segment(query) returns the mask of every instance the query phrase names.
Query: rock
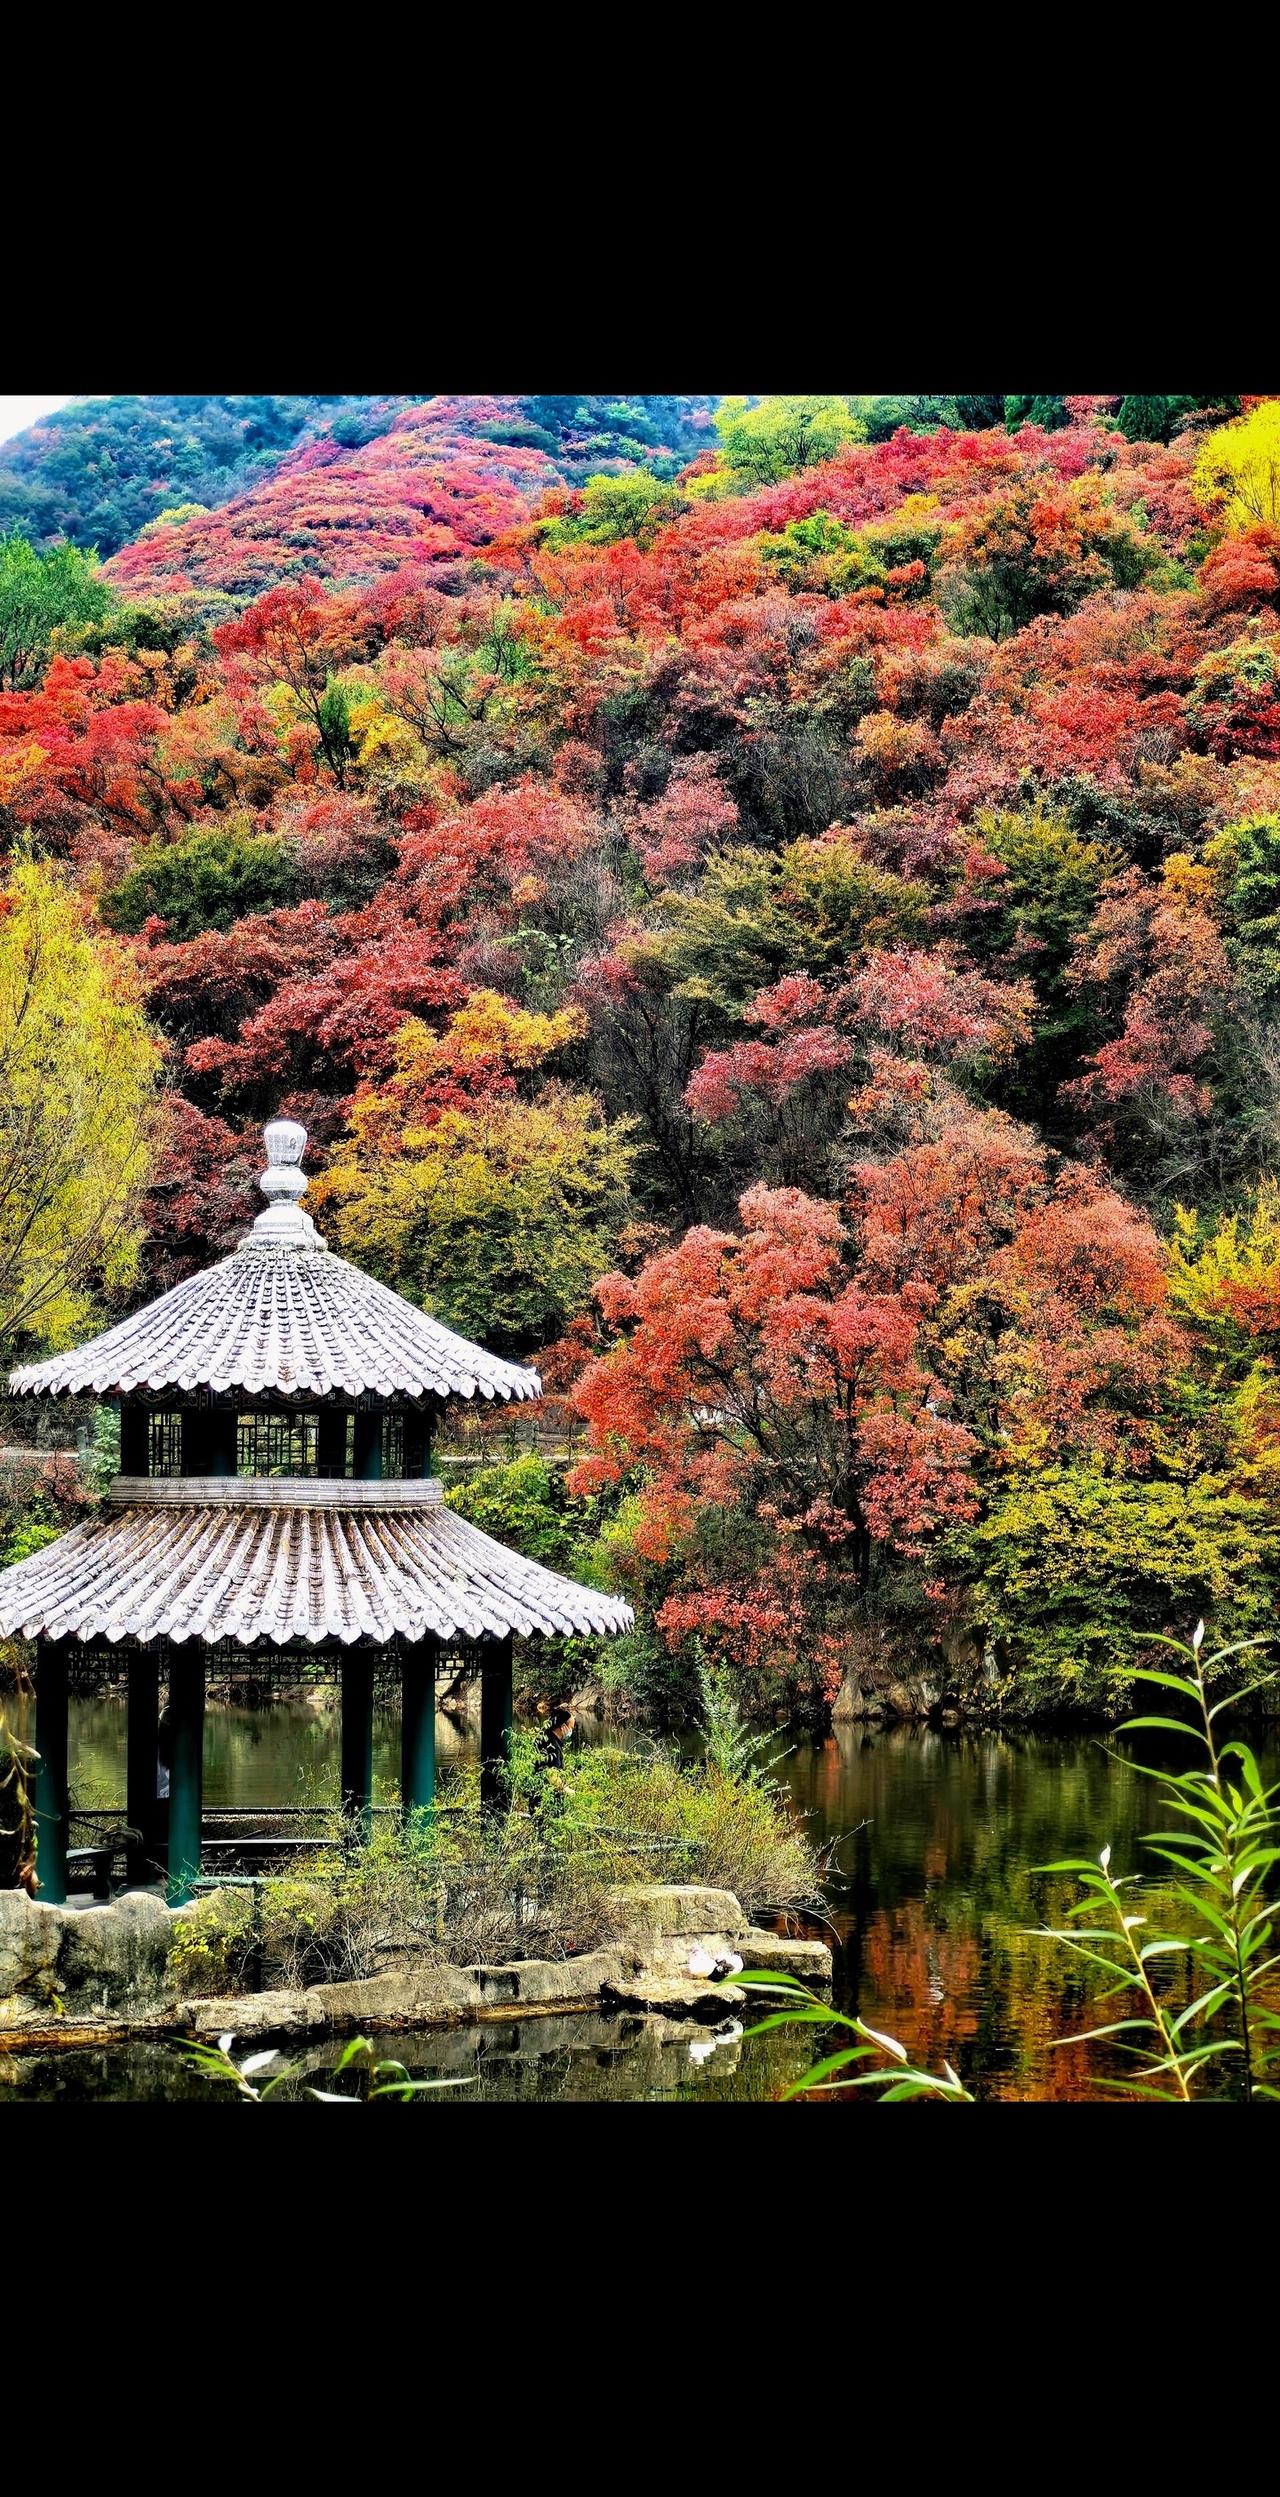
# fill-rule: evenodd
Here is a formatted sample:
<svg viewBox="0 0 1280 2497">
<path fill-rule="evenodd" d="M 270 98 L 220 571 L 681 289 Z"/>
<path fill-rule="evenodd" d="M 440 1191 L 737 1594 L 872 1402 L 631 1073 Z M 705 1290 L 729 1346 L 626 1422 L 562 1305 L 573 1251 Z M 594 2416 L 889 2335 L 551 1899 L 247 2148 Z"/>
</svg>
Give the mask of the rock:
<svg viewBox="0 0 1280 2497">
<path fill-rule="evenodd" d="M 184 1909 L 169 1910 L 158 1896 L 134 1892 L 98 1908 L 78 1910 L 32 1902 L 23 1892 L 0 1892 L 0 2029 L 81 2038 L 89 2025 L 116 2032 L 183 2032 L 205 2038 L 231 2032 L 237 2039 L 449 2025 L 460 2020 L 527 2017 L 540 2009 L 582 2015 L 584 2007 L 610 2003 L 682 2017 L 722 2021 L 744 2000 L 740 1987 L 688 1978 L 688 1956 L 699 1946 L 714 1957 L 744 1950 L 750 1927 L 737 1898 L 725 1891 L 698 1884 L 650 1884 L 618 1889 L 610 1900 L 614 1942 L 574 1958 L 463 1967 L 399 1957 L 395 1965 L 362 1981 L 208 1998 L 179 1994 L 170 1959 L 176 1930 L 197 1916 L 204 1934 L 224 1916 L 238 1927 L 244 1922 L 243 1894 L 218 1891 Z M 821 1982 L 822 1944 L 783 1945 Z M 763 1956 L 774 1938 L 756 1935 L 751 1946 Z"/>
<path fill-rule="evenodd" d="M 610 1911 L 618 1941 L 642 1946 L 671 1937 L 688 1937 L 691 1948 L 695 1938 L 735 1936 L 747 1932 L 748 1921 L 738 1900 L 729 1892 L 694 1884 L 625 1886 L 610 1894 Z"/>
<path fill-rule="evenodd" d="M 139 1891 L 84 1911 L 65 1911 L 66 1921 L 59 1961 L 59 1990 L 70 2005 L 89 1998 L 104 2011 L 128 2000 L 152 2001 L 165 1993 L 172 1918 L 162 1899 Z"/>
<path fill-rule="evenodd" d="M 17 1889 L 0 1892 L 0 2001 L 7 2005 L 15 1998 L 32 1995 L 46 2004 L 57 1992 L 57 1965 L 61 1946 L 63 1920 L 66 1912 L 31 1900 L 25 1892 Z"/>
<path fill-rule="evenodd" d="M 851 1671 L 845 1675 L 831 1710 L 833 1723 L 847 1723 L 882 1718 L 886 1712 L 885 1700 L 875 1689 L 864 1688 L 857 1675 Z"/>
<path fill-rule="evenodd" d="M 832 1980 L 832 1953 L 822 1941 L 779 1936 L 752 1930 L 737 1943 L 746 1970 L 756 1969 L 793 1976 L 816 1989 L 828 1989 Z"/>
<path fill-rule="evenodd" d="M 621 1981 L 628 1973 L 621 1951 L 600 1950 L 562 1961 L 522 1961 L 495 1966 L 477 1966 L 465 1972 L 474 1982 L 479 2007 L 484 2010 L 504 2004 L 553 2008 L 568 2003 L 579 2004 L 596 2000 L 607 1983 Z"/>
<path fill-rule="evenodd" d="M 617 1952 L 602 1951 L 564 1962 L 528 1961 L 493 1966 L 403 1965 L 364 1980 L 316 1985 L 300 1993 L 286 1991 L 189 2003 L 183 2011 L 199 2036 L 215 2036 L 229 2030 L 241 2038 L 324 2030 L 344 2035 L 442 2025 L 534 2010 L 597 2004 L 607 1981 L 623 1981 L 627 1973 Z"/>
<path fill-rule="evenodd" d="M 687 1979 L 690 1953 L 700 1947 L 712 1958 L 735 1949 L 748 1928 L 747 1918 L 734 1894 L 694 1884 L 634 1886 L 611 1893 L 610 1910 L 619 1954 L 632 1970 L 660 1978 Z"/>
<path fill-rule="evenodd" d="M 605 2001 L 622 2010 L 660 2013 L 669 2018 L 693 2020 L 705 2026 L 717 2026 L 744 2007 L 748 1999 L 743 1989 L 730 1981 L 720 1982 L 687 1978 L 638 1976 L 608 1984 L 602 1989 Z"/>
<path fill-rule="evenodd" d="M 364 1980 L 318 1985 L 308 1991 L 319 2009 L 321 2026 L 348 2033 L 449 2022 L 465 2015 L 474 2015 L 479 2000 L 473 1972 L 453 1967 L 408 1964 Z"/>
<path fill-rule="evenodd" d="M 59 2005 L 69 2012 L 106 2012 L 127 2003 L 154 2003 L 164 1997 L 171 1917 L 162 1900 L 145 1893 L 131 1893 L 106 1905 L 83 1910 L 31 1900 L 23 1891 L 0 1892 L 0 2000 Z"/>
<path fill-rule="evenodd" d="M 230 2033 L 237 2044 L 271 2035 L 296 2035 L 328 2026 L 313 1989 L 305 1992 L 274 1990 L 255 1995 L 198 1999 L 178 2007 L 177 2022 L 197 2038 L 208 2039 Z"/>
</svg>

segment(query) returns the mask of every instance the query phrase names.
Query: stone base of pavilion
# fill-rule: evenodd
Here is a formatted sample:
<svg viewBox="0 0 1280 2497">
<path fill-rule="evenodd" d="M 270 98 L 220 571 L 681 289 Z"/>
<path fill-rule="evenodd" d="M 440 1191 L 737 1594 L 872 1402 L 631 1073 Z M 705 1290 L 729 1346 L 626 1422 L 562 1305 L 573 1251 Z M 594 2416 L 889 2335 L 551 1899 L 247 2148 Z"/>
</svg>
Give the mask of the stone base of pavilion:
<svg viewBox="0 0 1280 2497">
<path fill-rule="evenodd" d="M 597 2011 L 714 2031 L 741 2010 L 747 1999 L 741 1987 L 689 1975 L 690 1954 L 723 1955 L 824 1988 L 831 1980 L 831 1955 L 824 1944 L 754 1930 L 734 1894 L 704 1885 L 630 1885 L 611 1894 L 609 1944 L 576 1957 L 473 1965 L 401 1964 L 359 1981 L 216 1997 L 178 1996 L 170 1975 L 176 1933 L 198 1910 L 190 1905 L 171 1909 L 156 1895 L 134 1891 L 105 1906 L 78 1910 L 31 1900 L 23 1891 L 0 1892 L 0 2051 L 15 2054 L 171 2038 L 262 2039 L 358 2035 Z M 229 1918 L 239 1912 L 238 1893 L 213 1893 L 198 1909 L 204 1923 L 223 1897 Z"/>
</svg>

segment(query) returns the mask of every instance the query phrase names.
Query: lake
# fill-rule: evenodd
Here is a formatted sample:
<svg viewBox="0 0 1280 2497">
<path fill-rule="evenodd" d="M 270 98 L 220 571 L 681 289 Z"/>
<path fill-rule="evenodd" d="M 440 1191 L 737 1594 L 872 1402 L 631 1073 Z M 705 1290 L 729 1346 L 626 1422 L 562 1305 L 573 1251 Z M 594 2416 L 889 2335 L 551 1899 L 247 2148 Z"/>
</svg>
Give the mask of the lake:
<svg viewBox="0 0 1280 2497">
<path fill-rule="evenodd" d="M 1053 2047 L 1052 2040 L 1095 2022 L 1082 1972 L 1065 1952 L 1028 1931 L 1042 1921 L 1058 1922 L 1075 1893 L 1072 1883 L 1036 1871 L 1046 1862 L 1111 1846 L 1117 1871 L 1140 1867 L 1139 1837 L 1163 1818 L 1155 1789 L 1136 1764 L 1133 1743 L 1102 1733 L 967 1731 L 896 1725 L 780 1734 L 778 1772 L 827 1868 L 825 1921 L 804 1926 L 837 1944 L 836 1999 L 935 2068 L 945 2056 L 980 2097 L 1004 2100 L 1085 2099 L 1100 2064 L 1096 2048 Z M 598 2018 L 483 2025 L 382 2043 L 416 2073 L 469 2081 L 421 2104 L 456 2105 L 494 2099 L 768 2099 L 818 2051 L 812 2032 L 733 2041 L 699 2062 L 683 2039 L 661 2044 L 643 2024 Z M 334 1708 L 282 1704 L 255 1711 L 211 1704 L 206 1721 L 205 1800 L 210 1807 L 310 1803 L 336 1794 L 339 1726 Z M 175 2050 L 140 2046 L 121 2052 L 47 2056 L 10 2069 L 11 2096 L 136 2098 L 208 2095 L 210 2085 L 187 2074 Z M 116 1803 L 124 1794 L 124 1701 L 100 1697 L 71 1701 L 71 1777 L 83 1805 Z M 375 1798 L 398 1774 L 399 1716 L 386 1712 L 375 1723 Z M 441 1715 L 437 1732 L 441 1769 L 473 1748 L 475 1732 Z M 585 1738 L 631 1744 L 648 1739 L 638 1728 L 606 1729 L 587 1722 Z M 1275 1728 L 1258 1746 L 1269 1777 L 1280 1777 Z M 305 2049 L 307 2071 L 319 2078 L 332 2051 Z M 861 2091 L 827 2104 L 861 2105 Z"/>
</svg>

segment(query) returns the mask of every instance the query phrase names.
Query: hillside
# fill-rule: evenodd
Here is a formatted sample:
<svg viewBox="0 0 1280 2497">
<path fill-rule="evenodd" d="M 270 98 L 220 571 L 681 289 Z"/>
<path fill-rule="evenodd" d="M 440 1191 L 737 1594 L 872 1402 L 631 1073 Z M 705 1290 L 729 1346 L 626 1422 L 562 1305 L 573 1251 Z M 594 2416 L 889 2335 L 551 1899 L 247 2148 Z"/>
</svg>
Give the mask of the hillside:
<svg viewBox="0 0 1280 2497">
<path fill-rule="evenodd" d="M 557 474 L 573 481 L 589 470 L 638 461 L 674 468 L 697 448 L 712 402 L 674 399 L 530 398 L 458 403 L 453 423 L 424 415 L 425 403 L 397 397 L 192 395 L 112 398 L 72 402 L 0 447 L 0 532 L 17 526 L 39 546 L 62 538 L 108 558 L 173 512 L 216 511 L 236 499 L 243 505 L 238 520 L 216 528 L 162 527 L 155 546 L 132 549 L 125 577 L 152 585 L 167 572 L 197 585 L 235 586 L 234 539 L 254 541 L 249 587 L 310 560 L 324 564 L 327 528 L 355 528 L 350 507 L 367 497 L 372 546 L 363 552 L 376 569 L 384 535 L 400 536 L 422 511 L 414 492 L 423 463 L 458 456 L 464 438 L 473 436 L 480 467 L 502 468 L 493 447 L 542 454 Z M 397 444 L 370 462 L 347 461 L 417 408 L 403 432 L 405 496 L 396 496 Z M 256 498 L 280 469 L 315 482 L 271 498 L 265 528 L 258 528 Z M 516 462 L 516 477 L 551 473 Z"/>
<path fill-rule="evenodd" d="M 146 1201 L 135 1297 L 223 1252 L 250 1212 L 261 1118 L 290 1109 L 312 1129 L 316 1217 L 343 1251 L 502 1352 L 538 1355 L 578 1416 L 570 1492 L 534 1458 L 505 1492 L 539 1546 L 627 1586 L 644 1616 L 625 1669 L 650 1697 L 719 1653 L 754 1698 L 919 1677 L 1019 1708 L 1113 1705 L 1138 1632 L 1208 1611 L 1239 1636 L 1275 1618 L 1280 1323 L 1280 401 L 1069 397 L 1055 400 L 706 402 L 363 401 L 349 426 L 311 415 L 245 492 L 123 544 L 100 575 L 64 566 L 62 620 L 13 652 L 0 696 L 0 796 L 6 840 L 73 884 L 111 977 L 135 981 L 165 1055 L 169 1127 Z"/>
<path fill-rule="evenodd" d="M 122 397 L 72 401 L 0 447 L 0 530 L 18 526 L 41 545 L 61 538 L 109 556 L 167 509 L 189 504 L 218 506 L 268 473 L 284 453 L 343 418 L 360 422 L 370 401 L 227 395 Z"/>
</svg>

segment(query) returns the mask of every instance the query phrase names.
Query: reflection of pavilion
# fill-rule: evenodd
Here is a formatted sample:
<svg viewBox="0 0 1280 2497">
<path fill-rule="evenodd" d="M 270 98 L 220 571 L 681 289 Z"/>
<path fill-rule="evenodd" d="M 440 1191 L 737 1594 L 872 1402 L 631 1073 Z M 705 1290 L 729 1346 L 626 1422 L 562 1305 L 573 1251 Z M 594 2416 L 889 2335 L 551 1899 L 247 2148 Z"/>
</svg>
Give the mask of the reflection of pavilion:
<svg viewBox="0 0 1280 2497">
<path fill-rule="evenodd" d="M 429 1466 L 434 1419 L 454 1399 L 525 1400 L 542 1392 L 535 1373 L 481 1351 L 329 1251 L 302 1207 L 304 1128 L 278 1120 L 265 1129 L 268 1165 L 260 1182 L 269 1204 L 232 1255 L 79 1349 L 15 1371 L 11 1393 L 119 1397 L 122 1465 L 101 1513 L 0 1575 L 0 1633 L 35 1638 L 41 1896 L 58 1903 L 66 1891 L 68 1660 L 77 1653 L 128 1674 L 128 1805 L 134 1881 L 166 1862 L 171 1896 L 184 1898 L 200 1866 L 203 1718 L 207 1670 L 268 1649 L 336 1658 L 341 1678 L 343 1806 L 368 1819 L 375 1665 L 393 1665 L 402 1687 L 402 1797 L 406 1812 L 431 1805 L 435 1787 L 435 1676 L 441 1646 L 475 1652 L 481 1675 L 482 1796 L 495 1802 L 510 1730 L 512 1636 L 601 1634 L 629 1627 L 629 1607 L 507 1550 L 447 1508 Z M 167 1850 L 157 1800 L 161 1684 L 166 1685 L 170 1786 Z"/>
</svg>

